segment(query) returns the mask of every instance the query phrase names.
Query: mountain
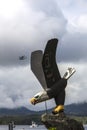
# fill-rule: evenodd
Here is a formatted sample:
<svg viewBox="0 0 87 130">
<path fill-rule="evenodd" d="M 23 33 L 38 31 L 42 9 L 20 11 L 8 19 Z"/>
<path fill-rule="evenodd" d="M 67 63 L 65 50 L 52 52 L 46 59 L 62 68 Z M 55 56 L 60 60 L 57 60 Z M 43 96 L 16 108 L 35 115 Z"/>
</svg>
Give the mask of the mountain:
<svg viewBox="0 0 87 130">
<path fill-rule="evenodd" d="M 21 108 L 8 109 L 10 108 L 0 108 L 0 116 L 4 116 L 8 115 L 6 116 L 10 115 L 8 116 L 13 115 L 22 115 L 33 114 L 34 113 L 35 114 L 37 112 L 29 110 L 28 109 L 24 107 L 19 107 Z"/>
<path fill-rule="evenodd" d="M 22 115 L 22 116 L 25 115 L 32 115 L 37 114 L 41 115 L 41 114 L 45 113 L 45 109 L 44 111 L 32 111 L 24 107 L 20 107 L 20 108 L 9 109 L 5 108 L 0 108 L 0 116 L 7 116 Z M 77 103 L 79 104 L 74 104 L 66 105 L 65 108 L 65 113 L 72 115 L 76 115 L 81 116 L 79 115 L 83 116 L 87 116 L 87 103 Z M 51 112 L 53 110 L 51 109 L 49 110 L 47 110 Z"/>
<path fill-rule="evenodd" d="M 85 101 L 84 103 L 72 104 L 65 106 L 65 112 L 68 114 L 82 116 L 87 116 L 87 103 Z"/>
</svg>

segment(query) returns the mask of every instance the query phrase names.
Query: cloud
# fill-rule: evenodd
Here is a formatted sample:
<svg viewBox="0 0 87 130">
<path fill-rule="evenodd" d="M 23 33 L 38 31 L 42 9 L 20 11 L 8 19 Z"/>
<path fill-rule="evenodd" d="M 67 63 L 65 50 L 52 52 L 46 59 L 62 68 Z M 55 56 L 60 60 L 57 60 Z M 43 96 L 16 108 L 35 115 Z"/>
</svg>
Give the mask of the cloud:
<svg viewBox="0 0 87 130">
<path fill-rule="evenodd" d="M 6 106 L 7 107 L 11 107 L 24 106 L 28 105 L 29 103 L 28 99 L 34 95 L 36 90 L 36 89 L 40 90 L 40 86 L 39 81 L 38 83 L 35 77 L 31 71 L 29 67 L 29 66 L 25 67 L 21 67 L 9 69 L 7 68 L 0 70 L 0 98 L 1 96 L 0 101 L 0 107 Z M 35 91 L 34 89 L 35 87 Z"/>
<path fill-rule="evenodd" d="M 79 63 L 75 62 L 77 63 L 73 63 L 67 62 L 69 63 L 61 62 L 63 63 L 59 64 L 59 69 L 62 76 L 63 76 L 68 67 L 74 67 L 76 70 L 75 74 L 68 80 L 68 83 L 66 89 L 66 99 L 65 104 L 77 103 L 80 102 L 87 101 L 87 96 L 86 92 L 87 88 L 86 83 L 87 85 L 86 77 L 87 79 L 87 70 L 86 72 L 87 68 L 86 70 L 87 66 L 87 63 L 82 62 L 81 64 L 81 62 Z"/>
<path fill-rule="evenodd" d="M 8 107 L 12 108 L 21 106 L 25 106 L 31 109 L 44 109 L 44 103 L 38 104 L 37 106 L 33 106 L 29 103 L 29 99 L 34 96 L 33 95 L 42 90 L 42 88 L 40 84 L 34 75 L 31 71 L 30 66 L 30 55 L 32 51 L 39 49 L 44 50 L 46 44 L 48 40 L 55 37 L 59 39 L 59 44 L 57 50 L 57 61 L 61 75 L 63 76 L 68 66 L 75 67 L 76 71 L 75 75 L 69 80 L 68 85 L 66 89 L 66 104 L 74 102 L 79 102 L 83 101 L 87 99 L 86 92 L 86 65 L 87 67 L 86 60 L 87 62 L 86 53 L 87 47 L 86 43 L 87 39 L 86 37 L 87 29 L 86 19 L 87 21 L 86 8 L 82 12 L 80 9 L 85 5 L 86 6 L 85 0 L 80 0 L 80 2 L 78 5 L 76 1 L 69 0 L 65 3 L 61 0 L 60 3 L 56 0 L 49 0 L 45 1 L 41 0 L 33 1 L 35 0 L 13 0 L 12 2 L 9 0 L 8 1 L 5 11 L 5 5 L 0 13 L 0 107 Z M 27 56 L 27 59 L 20 61 L 18 57 L 23 55 Z M 50 103 L 54 106 L 56 105 L 52 99 L 50 102 L 48 101 L 48 107 L 50 107 Z M 0 6 L 4 4 L 0 0 Z M 8 6 L 9 1 L 12 7 Z M 77 14 L 75 9 L 77 8 Z M 75 3 L 76 2 L 76 6 Z"/>
<path fill-rule="evenodd" d="M 75 15 L 87 12 L 87 7 L 86 9 L 87 5 L 87 1 L 85 0 L 76 0 L 78 1 L 72 0 L 68 0 L 66 1 L 62 0 L 58 2 L 57 0 L 56 0 L 59 5 L 63 10 L 64 13 L 64 11 L 67 12 L 69 15 L 71 12 L 71 16 L 73 13 Z M 70 12 L 68 12 L 69 9 Z"/>
<path fill-rule="evenodd" d="M 75 18 L 73 21 L 74 26 L 76 30 L 76 31 L 84 33 L 87 33 L 87 14 L 82 14 L 84 15 L 80 15 L 80 16 Z"/>
<path fill-rule="evenodd" d="M 33 1 L 25 1 L 19 0 L 15 6 L 15 0 L 13 0 L 13 3 L 9 0 L 11 6 L 10 8 L 8 3 L 7 2 L 6 11 L 4 6 L 2 9 L 2 13 L 0 13 L 0 42 L 0 81 L 1 79 L 0 88 L 0 100 L 0 107 L 8 107 L 12 108 L 22 106 L 26 106 L 32 108 L 32 105 L 30 105 L 29 100 L 33 95 L 42 90 L 42 89 L 39 83 L 31 71 L 29 66 L 30 60 L 30 56 L 31 52 L 37 49 L 41 49 L 43 50 L 46 44 L 47 40 L 53 37 L 62 37 L 66 30 L 66 26 L 67 22 L 59 8 L 54 0 L 49 1 L 45 2 L 41 1 L 41 0 L 37 2 Z M 19 61 L 19 56 L 23 56 L 21 55 L 26 55 L 27 57 L 28 58 L 23 61 Z M 36 108 L 40 108 L 39 104 L 38 106 L 37 104 Z M 44 102 L 41 107 L 41 109 L 44 105 Z M 4 4 L 0 2 L 3 7 Z M 49 5 L 49 10 L 48 7 L 48 3 Z M 14 8 L 16 5 L 16 11 L 15 8 Z"/>
<path fill-rule="evenodd" d="M 85 14 L 81 14 L 79 17 L 78 14 L 74 14 L 77 16 L 73 18 L 73 16 L 71 22 L 70 19 L 66 19 L 68 20 L 67 29 L 66 33 L 65 34 L 62 39 L 61 38 L 59 45 L 60 43 L 57 53 L 57 59 L 59 59 L 59 61 L 72 62 L 87 62 L 87 57 L 86 53 L 87 47 L 86 41 L 87 43 L 87 36 L 86 38 L 87 32 L 87 15 Z"/>
<path fill-rule="evenodd" d="M 0 17 L 0 40 L 0 65 L 3 66 L 9 66 L 22 65 L 22 63 L 24 63 L 24 65 L 28 64 L 28 60 L 24 62 L 20 63 L 22 62 L 19 62 L 18 57 L 22 55 L 26 55 L 28 58 L 29 59 L 31 51 L 35 50 L 33 49 L 38 49 L 42 48 L 43 50 L 43 45 L 45 45 L 48 39 L 52 38 L 53 37 L 60 37 L 65 33 L 66 29 L 66 25 L 67 23 L 59 8 L 57 6 L 55 1 L 51 0 L 51 3 L 50 1 L 44 2 L 42 0 L 37 2 L 33 1 L 16 1 L 18 6 L 16 7 L 16 11 L 13 11 L 13 13 L 12 17 L 5 17 L 5 16 L 7 12 L 1 13 L 3 14 L 3 18 L 1 14 Z M 19 2 L 20 4 L 22 6 L 19 6 Z M 49 10 L 48 7 L 48 3 L 49 5 Z M 13 5 L 16 6 L 16 4 Z M 51 14 L 50 12 L 51 9 Z M 10 4 L 12 4 L 11 2 Z"/>
<path fill-rule="evenodd" d="M 72 62 L 78 62 L 76 61 L 81 62 L 87 62 L 87 56 L 86 54 L 87 46 L 86 42 L 87 44 L 87 38 L 85 33 L 79 33 L 81 32 L 77 33 L 76 32 L 72 33 L 68 33 L 65 35 L 61 41 L 61 46 L 60 44 L 57 52 L 57 59 L 59 59 L 59 61 Z"/>
</svg>

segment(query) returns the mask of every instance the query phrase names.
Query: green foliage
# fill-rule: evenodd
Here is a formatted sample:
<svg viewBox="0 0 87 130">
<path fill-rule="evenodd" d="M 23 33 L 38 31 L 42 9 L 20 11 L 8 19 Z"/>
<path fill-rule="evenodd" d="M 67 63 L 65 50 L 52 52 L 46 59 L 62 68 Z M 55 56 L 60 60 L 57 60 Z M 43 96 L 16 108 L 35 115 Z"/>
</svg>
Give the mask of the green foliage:
<svg viewBox="0 0 87 130">
<path fill-rule="evenodd" d="M 70 118 L 72 118 L 82 123 L 83 124 L 87 124 L 87 116 L 70 116 Z"/>
<path fill-rule="evenodd" d="M 58 130 L 54 127 L 52 127 L 47 130 Z"/>
<path fill-rule="evenodd" d="M 3 125 L 9 124 L 9 122 L 14 121 L 16 125 L 30 125 L 32 121 L 34 121 L 39 124 L 43 124 L 41 123 L 41 119 L 40 115 L 29 115 L 25 116 L 6 116 L 0 117 L 0 125 L 4 124 Z"/>
<path fill-rule="evenodd" d="M 14 121 L 16 125 L 31 125 L 31 122 L 34 121 L 40 125 L 41 123 L 42 125 L 41 119 L 41 115 L 36 115 L 38 114 L 34 115 L 36 114 L 32 115 L 28 115 L 22 116 L 1 116 L 0 119 L 0 125 L 5 125 L 10 123 L 8 122 Z M 74 119 L 78 121 L 84 123 L 82 124 L 87 124 L 87 116 L 81 116 L 83 117 L 79 116 L 69 116 L 69 117 Z M 48 130 L 56 130 L 56 128 L 52 127 Z"/>
</svg>

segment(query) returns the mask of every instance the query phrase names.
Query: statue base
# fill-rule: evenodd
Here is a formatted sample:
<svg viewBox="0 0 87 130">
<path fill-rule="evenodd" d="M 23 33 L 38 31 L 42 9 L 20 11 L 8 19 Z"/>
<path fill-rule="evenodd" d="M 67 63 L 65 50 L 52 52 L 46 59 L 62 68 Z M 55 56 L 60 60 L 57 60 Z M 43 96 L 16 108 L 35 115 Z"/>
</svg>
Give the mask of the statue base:
<svg viewBox="0 0 87 130">
<path fill-rule="evenodd" d="M 45 126 L 48 130 L 84 130 L 84 128 L 82 124 L 82 123 L 79 122 L 66 116 L 64 113 L 56 114 L 57 115 L 49 114 L 46 113 L 42 115 L 41 118 L 42 121 Z"/>
</svg>

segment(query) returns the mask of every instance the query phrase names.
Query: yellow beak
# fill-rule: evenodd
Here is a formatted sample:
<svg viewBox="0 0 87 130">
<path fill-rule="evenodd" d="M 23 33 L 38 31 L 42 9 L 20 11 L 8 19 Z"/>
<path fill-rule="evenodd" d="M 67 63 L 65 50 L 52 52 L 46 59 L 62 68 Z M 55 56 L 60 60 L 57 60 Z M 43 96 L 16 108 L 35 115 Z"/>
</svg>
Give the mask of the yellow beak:
<svg viewBox="0 0 87 130">
<path fill-rule="evenodd" d="M 35 105 L 37 100 L 35 98 L 31 98 L 30 100 L 31 104 Z"/>
</svg>

